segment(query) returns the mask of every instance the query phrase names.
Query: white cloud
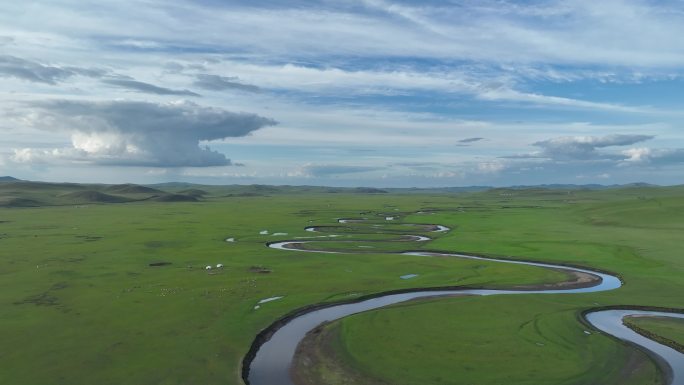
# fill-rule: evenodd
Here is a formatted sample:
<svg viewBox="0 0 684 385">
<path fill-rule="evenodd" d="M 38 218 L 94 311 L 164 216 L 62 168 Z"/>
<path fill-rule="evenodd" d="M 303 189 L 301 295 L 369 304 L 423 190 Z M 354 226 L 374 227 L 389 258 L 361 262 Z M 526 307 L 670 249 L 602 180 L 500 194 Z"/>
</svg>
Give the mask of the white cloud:
<svg viewBox="0 0 684 385">
<path fill-rule="evenodd" d="M 359 69 L 352 70 L 333 67 L 318 68 L 288 63 L 281 65 L 243 62 L 226 60 L 221 62 L 207 64 L 217 72 L 231 72 L 243 79 L 249 79 L 263 89 L 320 94 L 339 97 L 346 95 L 383 95 L 388 96 L 415 93 L 444 93 L 455 99 L 463 95 L 471 96 L 486 101 L 501 101 L 568 108 L 640 113 L 654 112 L 654 109 L 646 107 L 622 105 L 618 103 L 596 102 L 516 90 L 516 83 L 507 73 L 495 73 L 489 68 L 476 69 L 470 68 L 444 69 L 407 68 Z M 232 78 L 207 78 L 208 75 L 198 74 L 202 79 L 194 85 L 206 86 L 250 90 L 255 86 L 238 83 Z"/>
<path fill-rule="evenodd" d="M 622 152 L 626 157 L 625 162 L 643 162 L 648 160 L 651 156 L 652 152 L 650 148 L 632 148 Z"/>
<path fill-rule="evenodd" d="M 560 137 L 532 143 L 533 145 L 541 148 L 543 152 L 531 154 L 535 157 L 546 157 L 554 159 L 567 160 L 586 160 L 604 158 L 613 158 L 613 155 L 598 152 L 597 149 L 616 146 L 625 146 L 648 140 L 655 138 L 650 135 L 614 135 L 616 134 L 601 137 L 593 136 Z"/>
<path fill-rule="evenodd" d="M 154 103 L 125 101 L 95 102 L 57 100 L 34 104 L 35 119 L 32 124 L 38 128 L 49 130 L 56 128 L 71 132 L 72 149 L 39 150 L 27 149 L 17 150 L 12 158 L 16 162 L 47 162 L 51 160 L 68 160 L 111 165 L 169 167 L 198 167 L 228 165 L 232 163 L 225 155 L 199 145 L 200 141 L 205 141 L 244 136 L 265 126 L 274 125 L 275 121 L 254 114 L 229 112 L 221 109 L 204 107 L 188 102 L 179 102 L 160 104 Z M 51 124 L 43 126 L 46 121 Z"/>
<path fill-rule="evenodd" d="M 506 165 L 501 161 L 493 161 L 491 162 L 486 162 L 478 163 L 477 166 L 477 170 L 482 173 L 496 173 L 501 171 L 505 169 Z"/>
<path fill-rule="evenodd" d="M 682 81 L 684 58 L 684 14 L 681 2 L 560 0 L 526 2 L 499 0 L 436 2 L 369 0 L 362 2 L 322 1 L 257 2 L 110 0 L 89 4 L 77 0 L 35 1 L 30 18 L 20 17 L 26 6 L 14 1 L 0 4 L 0 75 L 3 81 L 0 102 L 1 113 L 13 108 L 17 114 L 0 116 L 1 153 L 15 162 L 100 165 L 88 171 L 95 179 L 107 164 L 153 166 L 222 165 L 230 162 L 223 152 L 248 163 L 244 170 L 213 168 L 192 171 L 219 177 L 268 178 L 296 169 L 300 177 L 375 181 L 382 174 L 400 181 L 439 178 L 444 184 L 461 175 L 467 183 L 520 178 L 621 175 L 610 168 L 622 163 L 621 172 L 677 164 L 682 143 L 680 103 L 670 96 L 672 81 Z M 182 125 L 205 133 L 209 128 L 196 121 L 228 111 L 252 111 L 283 122 L 275 128 L 265 121 L 248 130 L 210 138 L 178 129 Z M 203 104 L 223 107 L 210 113 L 203 107 L 168 103 L 173 96 L 196 97 L 200 89 Z M 124 111 L 120 98 L 130 97 L 132 90 L 146 107 Z M 43 103 L 47 99 L 78 100 L 68 108 Z M 652 96 L 634 91 L 641 85 L 653 80 Z M 644 147 L 638 135 L 645 132 L 659 136 Z M 386 166 L 425 160 L 433 165 Z M 239 124 L 240 119 L 226 116 L 225 125 Z M 609 139 L 614 131 L 633 136 Z M 338 167 L 379 168 L 365 171 Z M 464 145 L 482 137 L 488 138 L 470 146 Z M 369 152 L 348 155 L 358 148 Z M 518 159 L 500 157 L 519 153 Z M 211 150 L 200 146 L 213 141 Z M 136 171 L 128 166 L 121 174 Z"/>
<path fill-rule="evenodd" d="M 325 55 L 351 55 L 363 57 L 413 57 L 474 60 L 501 63 L 525 63 L 582 64 L 616 66 L 676 66 L 684 63 L 683 44 L 679 36 L 684 35 L 683 16 L 678 2 L 560 0 L 522 4 L 512 1 L 482 1 L 457 4 L 393 4 L 386 1 L 365 1 L 374 9 L 364 10 L 342 2 L 312 2 L 306 7 L 267 3 L 263 6 L 248 3 L 204 4 L 187 1 L 169 3 L 144 1 L 100 1 L 96 7 L 73 0 L 56 2 L 37 2 L 30 19 L 12 17 L 21 11 L 20 4 L 5 3 L 0 22 L 7 29 L 56 33 L 64 36 L 108 38 L 113 46 L 140 49 L 201 48 L 205 46 L 207 51 L 246 52 L 264 57 L 303 58 Z M 126 30 L 120 28 L 122 21 L 128 21 Z"/>
<path fill-rule="evenodd" d="M 645 164 L 660 165 L 675 164 L 684 163 L 684 149 L 655 149 L 643 147 L 639 148 L 631 148 L 622 152 L 622 154 L 626 157 L 621 165 Z"/>
</svg>

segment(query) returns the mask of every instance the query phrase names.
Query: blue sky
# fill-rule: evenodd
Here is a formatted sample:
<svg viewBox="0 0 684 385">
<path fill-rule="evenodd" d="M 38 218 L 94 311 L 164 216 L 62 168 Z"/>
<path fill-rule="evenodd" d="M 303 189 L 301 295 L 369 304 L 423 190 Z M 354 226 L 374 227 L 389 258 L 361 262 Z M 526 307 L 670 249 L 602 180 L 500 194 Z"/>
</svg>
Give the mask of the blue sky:
<svg viewBox="0 0 684 385">
<path fill-rule="evenodd" d="M 681 1 L 500 1 L 374 1 L 174 1 L 146 0 L 85 2 L 74 0 L 31 1 L 2 3 L 0 12 L 0 173 L 27 179 L 53 181 L 150 183 L 176 181 L 219 184 L 250 183 L 385 187 L 647 182 L 680 185 L 684 171 L 683 103 L 684 5 Z"/>
</svg>

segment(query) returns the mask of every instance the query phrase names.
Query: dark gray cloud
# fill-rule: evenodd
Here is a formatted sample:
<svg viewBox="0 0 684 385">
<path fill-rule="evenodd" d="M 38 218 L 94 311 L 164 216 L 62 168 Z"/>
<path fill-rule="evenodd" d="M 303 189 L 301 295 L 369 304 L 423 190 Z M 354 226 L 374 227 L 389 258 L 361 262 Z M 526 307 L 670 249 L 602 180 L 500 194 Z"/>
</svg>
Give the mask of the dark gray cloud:
<svg viewBox="0 0 684 385">
<path fill-rule="evenodd" d="M 232 89 L 236 90 L 252 92 L 259 92 L 260 88 L 254 85 L 240 83 L 238 77 L 227 77 L 209 74 L 198 74 L 194 83 L 195 86 L 208 90 L 216 91 L 220 91 Z"/>
<path fill-rule="evenodd" d="M 436 162 L 400 162 L 392 164 L 393 166 L 404 167 L 408 168 L 412 170 L 421 171 L 433 171 L 438 170 L 443 168 L 444 164 Z"/>
<path fill-rule="evenodd" d="M 68 153 L 62 152 L 72 158 L 101 164 L 139 166 L 172 167 L 200 167 L 230 165 L 231 161 L 225 155 L 199 144 L 203 142 L 245 136 L 263 127 L 277 124 L 274 120 L 248 113 L 236 113 L 214 108 L 203 107 L 190 102 L 159 104 L 146 102 L 124 101 L 92 102 L 59 100 L 33 104 L 39 112 L 39 122 L 60 122 L 61 128 L 72 132 L 72 148 Z M 52 130 L 56 128 L 52 125 L 44 128 Z M 30 159 L 30 153 L 25 159 Z"/>
<path fill-rule="evenodd" d="M 102 81 L 105 83 L 134 91 L 159 95 L 193 96 L 197 97 L 202 96 L 194 92 L 187 90 L 176 90 L 157 86 L 152 84 L 134 80 L 126 79 L 107 79 Z"/>
<path fill-rule="evenodd" d="M 49 65 L 8 55 L 0 55 L 0 77 L 12 77 L 33 82 L 54 85 L 69 78 L 77 75 L 91 77 L 98 77 L 103 76 L 109 71 L 99 69 L 72 67 L 65 67 Z"/>
<path fill-rule="evenodd" d="M 306 165 L 302 168 L 303 174 L 316 177 L 323 177 L 341 174 L 345 174 L 360 173 L 378 170 L 382 168 L 378 167 L 363 166 L 343 165 L 316 165 L 310 164 Z"/>
<path fill-rule="evenodd" d="M 173 62 L 175 61 L 165 63 L 164 66 L 165 71 L 172 73 L 183 73 L 187 70 L 198 72 L 203 72 L 207 71 L 206 63 L 213 63 L 221 61 L 216 61 L 210 58 L 204 59 L 202 63 L 185 63 Z"/>
<path fill-rule="evenodd" d="M 460 143 L 471 143 L 483 140 L 486 138 L 478 137 L 471 137 L 473 138 L 468 138 L 457 141 Z"/>
<path fill-rule="evenodd" d="M 534 146 L 538 147 L 542 150 L 540 154 L 531 154 L 531 157 L 544 157 L 563 160 L 589 160 L 599 158 L 615 158 L 615 156 L 597 151 L 599 149 L 616 146 L 625 146 L 649 140 L 654 138 L 654 136 L 648 135 L 609 135 L 604 137 L 588 136 L 578 136 L 560 137 L 533 143 Z"/>
<path fill-rule="evenodd" d="M 168 62 L 164 64 L 164 69 L 169 72 L 174 73 L 181 73 L 184 69 L 186 67 L 179 63 L 175 62 Z"/>
</svg>

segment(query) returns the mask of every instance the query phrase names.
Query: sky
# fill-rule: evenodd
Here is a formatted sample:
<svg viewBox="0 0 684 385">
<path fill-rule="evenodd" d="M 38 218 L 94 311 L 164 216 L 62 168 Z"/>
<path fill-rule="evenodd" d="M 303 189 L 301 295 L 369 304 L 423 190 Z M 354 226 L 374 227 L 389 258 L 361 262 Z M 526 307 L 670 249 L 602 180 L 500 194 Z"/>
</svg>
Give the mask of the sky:
<svg viewBox="0 0 684 385">
<path fill-rule="evenodd" d="M 462 0 L 424 1 L 357 0 L 283 1 L 165 0 L 38 0 L 0 2 L 0 174 L 29 180 L 110 183 L 155 183 L 175 181 L 212 184 L 269 184 L 398 187 L 491 186 L 551 184 L 618 184 L 640 182 L 669 185 L 684 183 L 684 0 L 605 0 Z"/>
</svg>

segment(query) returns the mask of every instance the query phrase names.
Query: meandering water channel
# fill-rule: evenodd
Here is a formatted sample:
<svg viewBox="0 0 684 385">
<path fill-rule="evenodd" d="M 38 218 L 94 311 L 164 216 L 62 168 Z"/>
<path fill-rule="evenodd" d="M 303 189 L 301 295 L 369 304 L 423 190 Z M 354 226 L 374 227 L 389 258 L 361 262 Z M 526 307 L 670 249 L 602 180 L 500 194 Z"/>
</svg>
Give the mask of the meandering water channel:
<svg viewBox="0 0 684 385">
<path fill-rule="evenodd" d="M 399 293 L 379 294 L 372 298 L 350 303 L 336 304 L 325 307 L 312 309 L 271 326 L 267 331 L 270 338 L 257 339 L 252 352 L 244 362 L 243 379 L 250 385 L 295 385 L 290 378 L 290 370 L 297 347 L 309 331 L 314 329 L 322 323 L 337 320 L 350 315 L 420 298 L 459 295 L 483 295 L 578 294 L 618 289 L 622 284 L 619 278 L 612 275 L 586 269 L 543 263 L 497 259 L 455 253 L 403 252 L 399 254 L 429 257 L 434 256 L 473 259 L 501 263 L 516 264 L 561 270 L 569 273 L 589 275 L 595 279 L 585 287 L 577 287 L 523 290 L 461 289 L 437 290 L 428 288 L 424 289 L 419 288 Z M 637 345 L 654 358 L 666 375 L 667 379 L 671 385 L 684 385 L 684 354 L 640 335 L 622 324 L 622 319 L 627 316 L 660 316 L 684 318 L 684 314 L 633 310 L 601 310 L 588 313 L 585 319 L 595 328 L 620 339 Z M 342 252 L 312 249 L 309 245 L 303 249 L 302 244 L 327 242 L 318 238 L 314 240 L 306 238 L 298 240 L 269 243 L 268 247 L 281 250 L 335 254 Z M 418 235 L 404 235 L 401 239 L 421 242 L 432 238 Z M 337 221 L 342 224 L 350 224 L 364 221 L 365 219 L 344 218 Z M 450 228 L 440 225 L 434 225 L 432 232 L 447 232 Z M 305 230 L 316 233 L 319 227 L 309 226 Z M 360 242 L 336 240 L 334 242 Z M 425 226 L 420 223 L 413 226 Z"/>
</svg>

